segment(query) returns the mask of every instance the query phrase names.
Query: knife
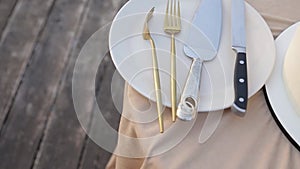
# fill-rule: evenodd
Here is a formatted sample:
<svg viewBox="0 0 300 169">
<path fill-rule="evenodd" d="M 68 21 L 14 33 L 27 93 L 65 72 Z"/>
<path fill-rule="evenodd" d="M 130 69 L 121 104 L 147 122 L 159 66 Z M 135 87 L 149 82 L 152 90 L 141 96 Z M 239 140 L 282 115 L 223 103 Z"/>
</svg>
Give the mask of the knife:
<svg viewBox="0 0 300 169">
<path fill-rule="evenodd" d="M 219 44 L 221 35 L 222 25 L 222 4 L 221 0 L 203 0 L 197 10 L 193 18 L 192 25 L 190 25 L 189 32 L 187 39 L 184 46 L 184 51 L 185 55 L 192 59 L 192 63 L 181 97 L 180 102 L 178 106 L 177 113 L 178 118 L 182 120 L 192 120 L 196 115 L 199 103 L 198 103 L 200 94 L 199 93 L 201 76 L 202 64 L 206 61 L 210 61 L 216 57 L 219 48 Z"/>
<path fill-rule="evenodd" d="M 244 116 L 246 112 L 247 105 L 248 99 L 248 91 L 247 72 L 247 68 L 246 45 L 246 39 L 245 16 L 245 4 L 244 0 L 232 0 L 232 18 L 231 22 L 232 30 L 232 48 L 236 53 L 236 57 L 234 75 L 234 83 L 235 99 L 233 105 L 231 106 L 231 110 L 237 115 L 240 116 Z"/>
</svg>

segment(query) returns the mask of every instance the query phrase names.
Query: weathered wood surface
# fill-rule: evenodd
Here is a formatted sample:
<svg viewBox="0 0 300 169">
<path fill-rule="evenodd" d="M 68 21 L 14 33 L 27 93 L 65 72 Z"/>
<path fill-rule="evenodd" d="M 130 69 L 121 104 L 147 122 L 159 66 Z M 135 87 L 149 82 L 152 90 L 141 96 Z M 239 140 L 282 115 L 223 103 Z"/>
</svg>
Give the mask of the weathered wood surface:
<svg viewBox="0 0 300 169">
<path fill-rule="evenodd" d="M 41 35 L 32 56 L 31 62 L 26 70 L 25 75 L 18 91 L 7 120 L 1 133 L 0 148 L 0 152 L 6 152 L 0 154 L 0 168 L 29 169 L 35 164 L 33 163 L 40 145 L 40 141 L 45 132 L 45 125 L 52 108 L 56 96 L 56 92 L 66 64 L 73 41 L 74 35 L 79 25 L 79 22 L 82 15 L 83 9 L 87 0 L 57 0 L 49 17 L 46 26 Z M 36 4 L 34 8 L 39 8 L 44 2 Z M 31 28 L 36 26 L 31 24 Z M 19 24 L 24 21 L 18 21 Z M 8 75 L 6 78 L 10 78 Z"/>
<path fill-rule="evenodd" d="M 78 121 L 74 108 L 72 97 L 72 78 L 74 66 L 77 56 L 84 43 L 89 37 L 92 34 L 98 29 L 105 25 L 110 20 L 112 20 L 116 11 L 120 6 L 119 0 L 115 5 L 111 0 L 98 1 L 100 0 L 92 0 L 88 3 L 86 14 L 83 19 L 78 35 L 77 44 L 72 51 L 66 76 L 65 82 L 62 86 L 56 100 L 55 106 L 49 118 L 45 136 L 42 142 L 35 169 L 44 169 L 51 168 L 56 169 L 75 168 L 83 163 L 85 165 L 85 160 L 92 160 L 92 158 L 86 159 L 86 155 L 97 154 L 97 158 L 102 161 L 98 164 L 98 168 L 103 168 L 107 161 L 110 153 L 103 151 L 94 151 L 102 148 L 97 147 L 89 152 L 83 154 L 85 145 L 91 141 L 86 136 Z M 107 88 L 110 84 L 109 77 L 110 79 L 112 75 L 110 71 L 114 72 L 114 67 L 109 58 L 106 58 L 104 62 L 99 67 L 99 73 L 97 78 L 99 83 L 95 85 Z M 108 109 L 112 109 L 111 104 L 107 105 L 107 102 L 111 102 L 111 100 L 105 100 L 105 105 Z M 90 110 L 92 110 L 92 104 L 93 100 L 86 100 L 87 105 L 91 105 Z M 91 114 L 87 113 L 86 116 L 87 120 L 91 120 Z M 118 124 L 119 119 L 114 119 L 114 125 Z M 107 50 L 107 46 L 103 45 L 103 50 Z M 90 167 L 82 166 L 87 169 L 95 167 Z M 88 164 L 92 166 L 94 163 Z M 110 95 L 107 93 L 103 95 Z M 63 131 L 62 128 L 66 128 Z M 52 161 L 58 161 L 55 163 Z"/>
<path fill-rule="evenodd" d="M 24 72 L 29 61 L 40 33 L 44 28 L 45 23 L 48 17 L 48 12 L 51 11 L 51 7 L 53 3 L 53 0 L 49 0 L 45 2 L 44 0 L 23 0 L 25 1 L 20 0 L 16 5 L 17 6 L 10 19 L 11 20 L 7 26 L 6 30 L 2 34 L 0 44 L 0 75 L 1 79 L 0 84 L 0 91 L 1 95 L 0 104 L 0 130 L 7 116 L 7 114 L 11 106 L 17 90 L 23 77 Z"/>
<path fill-rule="evenodd" d="M 104 76 L 99 76 L 96 78 L 103 78 L 97 81 L 100 83 L 96 85 L 100 87 L 97 92 L 97 99 L 98 105 L 100 109 L 102 114 L 110 125 L 110 126 L 116 130 L 118 130 L 118 123 L 120 119 L 120 111 L 118 111 L 115 104 L 112 100 L 111 85 L 112 79 L 115 69 L 109 55 L 107 55 L 102 64 L 107 66 L 104 70 Z M 92 139 L 87 139 L 85 147 L 83 157 L 81 163 L 80 169 L 97 168 L 104 165 L 109 159 L 112 154 L 108 152 L 99 147 Z M 112 82 L 119 86 L 119 91 L 115 92 L 121 95 L 116 97 L 122 97 L 124 82 L 120 79 Z M 98 130 L 98 127 L 93 127 L 97 122 L 92 120 L 91 130 Z M 92 133 L 97 133 L 102 134 L 98 131 L 89 131 Z M 116 143 L 118 140 L 110 140 Z M 97 136 L 100 137 L 102 136 Z"/>
<path fill-rule="evenodd" d="M 10 168 L 17 169 L 77 169 L 104 168 L 111 154 L 102 149 L 89 138 L 83 130 L 79 123 L 74 109 L 72 97 L 72 78 L 74 65 L 79 52 L 87 39 L 100 27 L 110 23 L 118 10 L 127 0 L 27 0 L 0 0 L 0 92 L 1 96 L 0 103 L 0 169 Z M 104 116 L 113 128 L 117 129 L 120 116 L 112 101 L 110 91 L 111 79 L 115 69 L 108 53 L 106 57 L 99 67 L 97 77 L 97 100 Z M 93 126 L 91 112 L 88 111 L 86 119 Z M 118 90 L 122 93 L 124 81 L 120 78 L 117 83 L 121 86 Z M 102 45 L 101 50 L 106 51 L 108 45 Z M 91 111 L 96 105 L 90 104 Z M 104 44 L 107 44 L 107 39 L 103 39 Z"/>
<path fill-rule="evenodd" d="M 1 35 L 8 22 L 10 17 L 17 2 L 17 0 L 1 0 L 0 3 L 0 38 L 1 40 Z"/>
</svg>

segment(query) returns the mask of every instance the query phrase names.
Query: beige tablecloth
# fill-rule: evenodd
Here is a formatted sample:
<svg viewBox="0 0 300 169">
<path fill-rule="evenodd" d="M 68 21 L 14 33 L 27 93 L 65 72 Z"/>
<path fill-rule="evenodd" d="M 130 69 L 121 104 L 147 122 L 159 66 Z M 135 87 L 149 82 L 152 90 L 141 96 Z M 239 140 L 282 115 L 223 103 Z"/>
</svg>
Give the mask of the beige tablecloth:
<svg viewBox="0 0 300 169">
<path fill-rule="evenodd" d="M 150 157 L 161 150 L 160 147 L 167 147 L 166 144 L 174 144 L 175 146 L 152 157 L 138 158 L 131 158 L 115 155 L 112 156 L 107 166 L 107 169 L 149 169 L 147 168 L 156 169 L 192 169 L 196 168 L 215 169 L 219 168 L 226 169 L 268 169 L 287 169 L 300 168 L 300 153 L 290 142 L 285 136 L 275 122 L 266 103 L 263 91 L 260 91 L 248 101 L 248 112 L 244 118 L 239 118 L 233 115 L 229 109 L 225 110 L 221 121 L 215 132 L 208 141 L 202 144 L 198 143 L 198 137 L 207 115 L 207 113 L 199 113 L 199 114 L 193 126 L 183 140 L 177 143 L 172 142 L 173 136 L 168 134 L 164 137 L 147 144 L 147 146 L 143 146 L 137 142 L 131 143 L 119 137 L 118 144 L 118 148 L 123 149 L 115 151 L 126 151 L 138 154 L 149 154 Z M 148 114 L 156 115 L 155 103 L 150 102 L 132 88 L 126 84 L 125 87 L 124 98 L 123 117 L 121 118 L 119 132 L 125 135 L 136 138 L 148 138 L 152 136 L 158 135 L 158 124 L 156 120 L 148 123 L 137 123 L 127 120 L 144 110 L 149 110 Z M 275 37 L 287 27 L 300 20 L 300 0 L 247 0 L 251 5 L 255 7 L 268 23 Z M 166 109 L 164 113 L 165 126 L 172 126 L 170 114 L 170 110 Z"/>
</svg>

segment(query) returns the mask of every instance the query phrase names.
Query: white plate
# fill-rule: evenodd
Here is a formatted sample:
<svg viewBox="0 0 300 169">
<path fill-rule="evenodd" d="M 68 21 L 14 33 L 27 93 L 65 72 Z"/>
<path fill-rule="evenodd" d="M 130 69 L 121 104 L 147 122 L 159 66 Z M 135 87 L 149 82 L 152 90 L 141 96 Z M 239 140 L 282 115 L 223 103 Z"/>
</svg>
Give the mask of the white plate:
<svg viewBox="0 0 300 169">
<path fill-rule="evenodd" d="M 277 56 L 273 72 L 272 73 L 266 84 L 266 89 L 269 101 L 276 116 L 282 126 L 287 132 L 294 141 L 300 146 L 300 115 L 296 111 L 289 99 L 287 91 L 284 85 L 283 76 L 282 71 L 283 73 L 283 68 L 284 58 L 288 48 L 296 29 L 300 26 L 300 21 L 286 29 L 276 40 Z"/>
<path fill-rule="evenodd" d="M 148 41 L 144 40 L 142 36 L 143 25 L 146 13 L 153 7 L 155 7 L 154 15 L 149 24 L 150 30 L 156 43 L 158 60 L 163 97 L 163 104 L 170 107 L 170 79 L 169 75 L 170 69 L 170 37 L 164 33 L 163 28 L 164 13 L 167 1 L 157 0 L 131 0 L 125 4 L 116 16 L 111 27 L 109 39 L 110 50 L 114 64 L 124 79 L 141 94 L 155 101 L 153 78 L 151 69 L 152 65 L 150 45 Z M 205 63 L 201 79 L 199 111 L 208 111 L 217 110 L 230 107 L 234 99 L 233 77 L 235 58 L 235 54 L 231 48 L 231 1 L 227 0 L 223 2 L 223 21 L 221 42 L 217 57 L 213 61 Z M 248 79 L 249 97 L 256 93 L 265 83 L 271 72 L 274 64 L 275 56 L 275 49 L 274 40 L 268 26 L 259 14 L 247 3 L 246 9 L 248 68 Z M 185 83 L 191 62 L 189 58 L 184 55 L 183 50 L 183 45 L 186 38 L 193 15 L 200 2 L 197 0 L 186 0 L 181 2 L 182 30 L 176 37 L 177 63 L 177 69 L 178 101 Z"/>
</svg>

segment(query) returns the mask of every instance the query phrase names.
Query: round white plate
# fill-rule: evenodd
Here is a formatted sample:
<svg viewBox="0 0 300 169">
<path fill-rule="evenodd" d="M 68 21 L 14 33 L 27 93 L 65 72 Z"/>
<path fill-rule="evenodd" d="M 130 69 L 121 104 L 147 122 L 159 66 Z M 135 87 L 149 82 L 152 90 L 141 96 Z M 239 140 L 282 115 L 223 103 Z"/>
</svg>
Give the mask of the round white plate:
<svg viewBox="0 0 300 169">
<path fill-rule="evenodd" d="M 152 76 L 152 60 L 151 49 L 149 41 L 143 39 L 142 35 L 144 20 L 147 12 L 153 7 L 155 7 L 154 14 L 149 23 L 150 31 L 156 44 L 158 61 L 160 72 L 160 77 L 163 96 L 163 104 L 170 107 L 170 36 L 164 32 L 163 28 L 164 14 L 167 1 L 157 0 L 130 0 L 117 14 L 112 24 L 109 37 L 109 45 L 112 58 L 117 69 L 125 80 L 135 89 L 140 93 L 148 98 L 155 101 L 153 77 Z M 231 1 L 227 0 L 223 2 L 223 16 L 222 35 L 218 54 L 213 61 L 204 63 L 201 80 L 199 111 L 209 111 L 223 109 L 231 106 L 234 99 L 233 76 L 235 60 L 235 54 L 231 48 Z M 254 94 L 264 85 L 272 70 L 275 59 L 275 49 L 274 40 L 268 26 L 263 19 L 254 8 L 247 4 L 246 9 L 248 72 L 248 93 L 250 98 Z M 183 48 L 184 42 L 188 34 L 189 27 L 196 9 L 201 2 L 198 0 L 186 0 L 181 2 L 182 30 L 176 37 L 177 62 L 177 73 L 178 101 L 184 86 L 191 62 L 191 61 L 183 52 Z"/>
<path fill-rule="evenodd" d="M 289 99 L 288 92 L 284 85 L 283 76 L 282 71 L 283 73 L 283 68 L 284 58 L 296 29 L 300 26 L 300 21 L 287 29 L 276 39 L 276 43 L 277 55 L 275 64 L 274 69 L 270 77 L 266 83 L 266 90 L 269 102 L 273 110 L 275 115 L 282 126 L 292 139 L 300 146 L 300 115 L 296 111 L 292 103 Z"/>
</svg>

